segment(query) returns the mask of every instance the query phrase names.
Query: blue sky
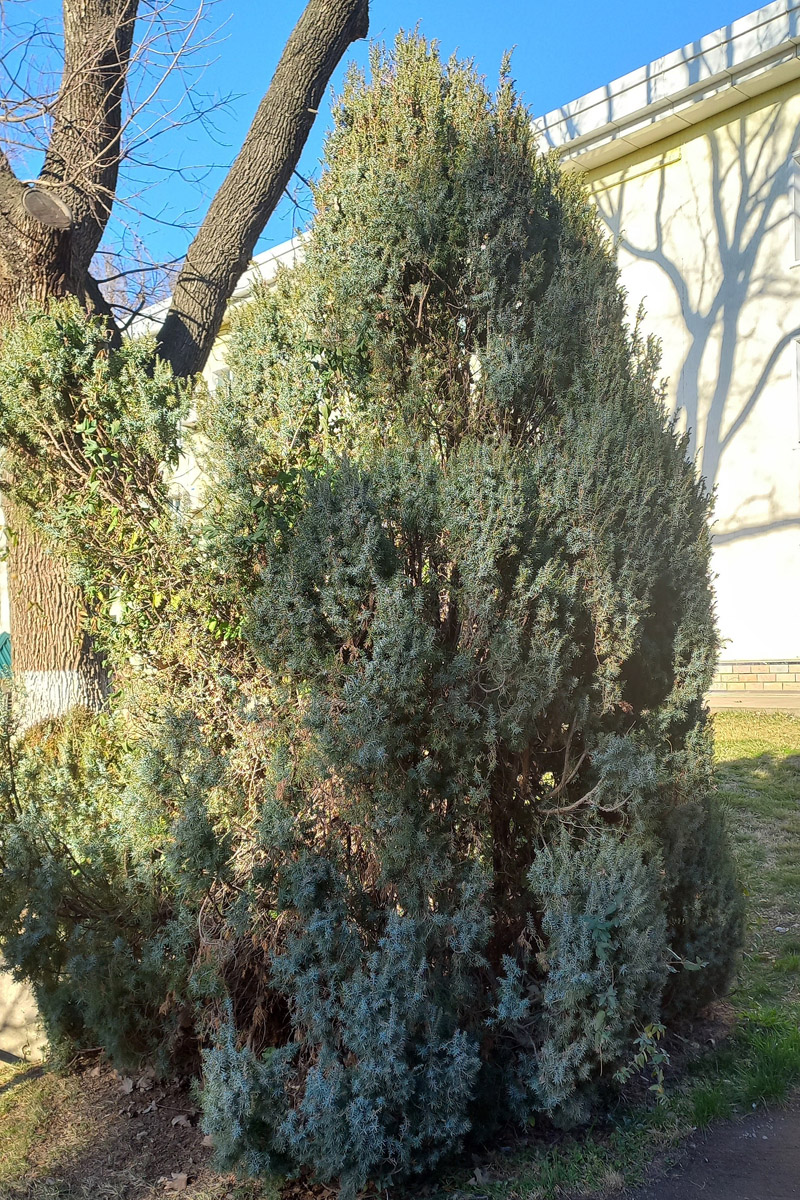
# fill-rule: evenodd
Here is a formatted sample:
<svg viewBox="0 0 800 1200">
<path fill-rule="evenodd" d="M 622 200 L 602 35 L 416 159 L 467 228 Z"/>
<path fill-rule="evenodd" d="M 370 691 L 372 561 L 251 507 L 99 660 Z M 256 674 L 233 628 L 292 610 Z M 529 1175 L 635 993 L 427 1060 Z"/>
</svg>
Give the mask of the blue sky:
<svg viewBox="0 0 800 1200">
<path fill-rule="evenodd" d="M 752 0 L 676 0 L 661 5 L 639 0 L 577 0 L 559 4 L 542 0 L 371 0 L 370 37 L 391 42 L 398 30 L 418 27 L 427 37 L 439 39 L 445 57 L 454 51 L 473 59 L 491 83 L 496 79 L 503 51 L 514 46 L 513 71 L 520 93 L 534 113 L 541 114 L 737 19 L 755 7 Z M 208 63 L 201 76 L 194 76 L 192 94 L 197 106 L 233 94 L 230 103 L 214 114 L 214 133 L 199 122 L 175 125 L 140 152 L 154 166 L 130 168 L 122 193 L 131 203 L 118 205 L 117 218 L 108 231 L 107 244 L 114 244 L 125 229 L 129 249 L 133 234 L 140 236 L 152 255 L 161 260 L 182 255 L 228 165 L 237 152 L 287 38 L 302 9 L 303 0 L 213 0 L 207 30 L 222 26 L 212 45 L 199 54 Z M 289 238 L 300 216 L 294 206 L 285 201 L 272 218 L 257 248 L 263 249 Z M 299 167 L 306 177 L 317 171 L 331 104 L 327 98 L 307 145 Z M 29 21 L 45 15 L 57 28 L 59 0 L 27 0 L 14 6 Z M 166 84 L 160 102 L 165 110 L 184 102 L 185 80 L 174 76 Z M 331 82 L 338 89 L 348 61 L 367 62 L 367 43 L 355 43 Z M 171 0 L 169 9 L 192 13 L 198 0 Z M 175 165 L 183 166 L 193 182 L 174 175 Z M 37 172 L 34 159 L 25 165 L 30 178 Z M 136 195 L 143 181 L 151 187 L 140 197 Z"/>
<path fill-rule="evenodd" d="M 474 58 L 481 72 L 494 81 L 504 50 L 514 46 L 513 72 L 524 100 L 535 113 L 545 112 L 731 22 L 758 6 L 747 0 L 675 0 L 663 5 L 631 0 L 577 0 L 559 4 L 542 0 L 384 0 L 371 0 L 370 37 L 391 42 L 398 30 L 418 27 L 426 36 L 438 39 L 446 56 L 456 50 L 461 56 Z M 219 136 L 226 145 L 208 145 L 197 130 L 182 147 L 185 160 L 225 162 L 235 154 L 286 40 L 302 8 L 300 0 L 266 4 L 261 0 L 236 0 L 214 53 L 218 60 L 206 71 L 201 87 L 219 92 L 236 91 L 239 95 L 219 121 Z M 259 245 L 259 250 L 291 237 L 297 211 L 286 202 L 272 218 Z M 327 102 L 307 144 L 300 166 L 303 175 L 312 174 L 318 166 L 330 106 Z M 198 216 L 222 173 L 212 171 L 201 185 Z M 355 44 L 345 59 L 366 62 L 366 43 Z M 334 89 L 341 83 L 344 65 L 334 74 Z M 214 13 L 217 18 L 228 5 L 220 4 Z M 169 236 L 157 238 L 166 247 Z"/>
</svg>

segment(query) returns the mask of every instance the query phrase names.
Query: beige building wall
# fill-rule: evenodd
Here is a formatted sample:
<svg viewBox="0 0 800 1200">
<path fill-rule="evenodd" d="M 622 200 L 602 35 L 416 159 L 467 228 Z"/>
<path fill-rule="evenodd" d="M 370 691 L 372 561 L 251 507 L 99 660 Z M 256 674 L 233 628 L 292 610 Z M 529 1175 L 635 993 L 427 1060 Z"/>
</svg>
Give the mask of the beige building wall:
<svg viewBox="0 0 800 1200">
<path fill-rule="evenodd" d="M 800 350 L 800 262 L 795 157 L 800 151 L 800 80 L 795 80 L 587 173 L 591 193 L 615 243 L 633 320 L 640 302 L 645 306 L 644 328 L 661 339 L 668 402 L 690 433 L 691 451 L 709 487 L 715 489 L 714 559 L 723 660 L 800 659 L 800 411 L 798 369 Z"/>
<path fill-rule="evenodd" d="M 643 304 L 643 329 L 660 339 L 667 404 L 690 436 L 689 451 L 716 498 L 713 562 L 722 650 L 714 691 L 792 692 L 796 704 L 800 687 L 800 166 L 800 0 L 772 0 L 762 7 L 535 120 L 538 145 L 556 150 L 566 169 L 583 171 L 593 198 L 615 244 L 632 320 Z"/>
</svg>

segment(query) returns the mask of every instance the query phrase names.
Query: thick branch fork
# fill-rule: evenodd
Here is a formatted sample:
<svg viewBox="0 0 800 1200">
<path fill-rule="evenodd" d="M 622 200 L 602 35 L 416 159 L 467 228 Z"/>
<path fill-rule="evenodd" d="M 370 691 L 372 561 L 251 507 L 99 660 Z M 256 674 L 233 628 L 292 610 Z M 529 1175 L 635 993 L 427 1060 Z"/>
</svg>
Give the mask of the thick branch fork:
<svg viewBox="0 0 800 1200">
<path fill-rule="evenodd" d="M 210 210 L 191 246 L 173 292 L 171 307 L 159 335 L 159 351 L 179 376 L 190 376 L 202 369 L 221 325 L 227 302 L 253 254 L 256 242 L 290 179 L 315 118 L 323 93 L 335 68 L 348 46 L 368 32 L 368 0 L 311 0 L 287 43 L 268 91 L 258 109 L 245 143 L 211 204 Z"/>
</svg>

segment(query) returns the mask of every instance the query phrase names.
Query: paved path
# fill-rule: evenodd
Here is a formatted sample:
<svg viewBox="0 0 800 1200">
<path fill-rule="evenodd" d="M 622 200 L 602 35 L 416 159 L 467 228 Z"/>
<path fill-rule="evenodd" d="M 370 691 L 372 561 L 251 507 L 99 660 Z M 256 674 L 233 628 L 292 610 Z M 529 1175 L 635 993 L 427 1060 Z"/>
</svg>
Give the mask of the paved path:
<svg viewBox="0 0 800 1200">
<path fill-rule="evenodd" d="M 694 1136 L 686 1159 L 663 1179 L 640 1190 L 625 1193 L 627 1200 L 717 1200 L 800 1200 L 800 1108 L 753 1115 L 745 1120 L 715 1126 L 706 1133 Z"/>
<path fill-rule="evenodd" d="M 16 981 L 4 968 L 0 959 L 0 1061 L 7 1062 L 22 1057 L 37 1059 L 42 1057 L 44 1046 L 43 1033 L 39 1025 L 36 1007 L 31 991 L 27 986 Z"/>
<path fill-rule="evenodd" d="M 711 692 L 707 694 L 706 699 L 712 712 L 727 709 L 735 709 L 755 711 L 782 711 L 800 715 L 800 690 L 781 692 L 763 692 L 743 691 Z"/>
</svg>

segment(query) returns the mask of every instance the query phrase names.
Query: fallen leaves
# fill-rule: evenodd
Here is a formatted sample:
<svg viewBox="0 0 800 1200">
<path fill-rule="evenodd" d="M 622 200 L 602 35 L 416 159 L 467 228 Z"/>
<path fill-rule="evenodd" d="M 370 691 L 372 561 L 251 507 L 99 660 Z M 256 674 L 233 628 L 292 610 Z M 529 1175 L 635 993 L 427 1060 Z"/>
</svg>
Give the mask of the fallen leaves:
<svg viewBox="0 0 800 1200">
<path fill-rule="evenodd" d="M 188 1176 L 185 1172 L 175 1173 L 173 1172 L 170 1178 L 164 1180 L 164 1190 L 170 1192 L 181 1192 L 186 1190 L 188 1183 Z"/>
<path fill-rule="evenodd" d="M 152 1090 L 155 1080 L 155 1070 L 151 1067 L 147 1067 L 138 1078 L 136 1081 L 136 1088 L 140 1091 L 147 1091 Z"/>
<path fill-rule="evenodd" d="M 153 1200 L 189 1200 L 192 1196 L 210 1194 L 222 1200 L 228 1180 L 218 1175 L 212 1163 L 212 1145 L 201 1126 L 201 1112 L 186 1084 L 159 1078 L 157 1071 L 143 1065 L 117 1072 L 111 1063 L 91 1061 L 71 1077 L 69 1087 L 59 1082 L 59 1103 L 37 1134 L 46 1159 L 59 1162 L 58 1194 L 101 1198 L 130 1196 L 135 1178 L 137 1195 Z M 80 1132 L 81 1155 L 73 1156 L 71 1148 Z"/>
</svg>

